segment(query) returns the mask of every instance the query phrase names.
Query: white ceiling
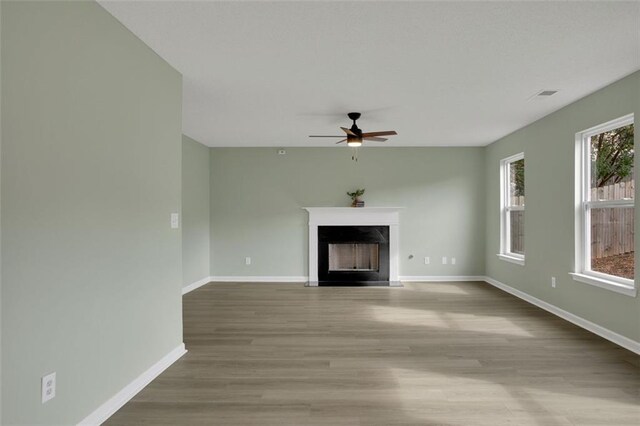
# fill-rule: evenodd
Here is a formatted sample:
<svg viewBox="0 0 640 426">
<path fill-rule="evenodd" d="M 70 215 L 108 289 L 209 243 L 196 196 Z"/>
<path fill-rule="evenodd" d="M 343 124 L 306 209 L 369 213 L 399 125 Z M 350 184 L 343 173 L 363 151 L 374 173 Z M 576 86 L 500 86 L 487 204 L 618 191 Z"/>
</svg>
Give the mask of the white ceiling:
<svg viewBox="0 0 640 426">
<path fill-rule="evenodd" d="M 400 133 L 385 144 L 389 146 L 484 146 L 640 68 L 640 2 L 256 2 L 100 1 L 103 6 L 156 52 L 184 75 L 183 133 L 209 146 L 332 146 L 336 140 L 310 139 L 309 134 L 341 134 L 337 126 L 350 126 L 346 112 L 363 111 L 359 125 L 365 131 L 396 129 Z M 541 89 L 556 89 L 560 92 L 545 100 L 528 100 Z"/>
</svg>

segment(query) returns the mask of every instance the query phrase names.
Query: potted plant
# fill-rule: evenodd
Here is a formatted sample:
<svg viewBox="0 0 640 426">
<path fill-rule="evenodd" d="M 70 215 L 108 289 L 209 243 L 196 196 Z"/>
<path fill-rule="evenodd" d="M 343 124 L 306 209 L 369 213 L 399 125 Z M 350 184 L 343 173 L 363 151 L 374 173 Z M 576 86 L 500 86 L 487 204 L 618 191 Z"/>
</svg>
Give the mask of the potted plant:
<svg viewBox="0 0 640 426">
<path fill-rule="evenodd" d="M 351 208 L 352 207 L 364 207 L 364 201 L 362 201 L 358 198 L 360 197 L 365 193 L 365 189 L 356 189 L 355 191 L 351 192 L 347 192 L 347 194 L 352 200 Z"/>
</svg>

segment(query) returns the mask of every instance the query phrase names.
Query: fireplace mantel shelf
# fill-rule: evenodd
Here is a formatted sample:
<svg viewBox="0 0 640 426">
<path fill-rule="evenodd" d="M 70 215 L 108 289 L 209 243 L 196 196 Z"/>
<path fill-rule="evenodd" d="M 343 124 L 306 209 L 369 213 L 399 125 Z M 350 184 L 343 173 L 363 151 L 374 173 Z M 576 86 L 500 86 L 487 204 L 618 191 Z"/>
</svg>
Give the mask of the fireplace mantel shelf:
<svg viewBox="0 0 640 426">
<path fill-rule="evenodd" d="M 383 212 L 394 211 L 398 211 L 404 209 L 404 207 L 302 207 L 302 209 L 309 211 L 315 210 L 316 211 L 326 211 L 330 210 L 341 211 L 365 211 L 369 212 L 378 211 Z"/>
<path fill-rule="evenodd" d="M 364 207 L 360 208 L 356 207 L 302 207 L 309 212 L 309 225 L 389 225 L 398 224 L 400 211 L 404 208 L 398 207 Z"/>
</svg>

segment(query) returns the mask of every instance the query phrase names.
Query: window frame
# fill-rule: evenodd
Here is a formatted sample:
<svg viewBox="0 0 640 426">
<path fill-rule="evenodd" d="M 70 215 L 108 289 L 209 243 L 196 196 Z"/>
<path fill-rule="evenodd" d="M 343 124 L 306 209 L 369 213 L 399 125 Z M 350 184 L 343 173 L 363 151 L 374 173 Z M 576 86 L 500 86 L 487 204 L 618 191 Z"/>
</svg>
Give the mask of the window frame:
<svg viewBox="0 0 640 426">
<path fill-rule="evenodd" d="M 502 260 L 524 266 L 525 262 L 525 254 L 514 253 L 510 251 L 511 223 L 509 215 L 511 211 L 525 211 L 525 205 L 521 206 L 510 206 L 510 188 L 511 184 L 510 165 L 514 162 L 525 159 L 524 152 L 521 152 L 500 160 L 500 250 L 497 256 Z M 525 175 L 526 173 L 526 161 L 525 163 Z M 526 186 L 526 178 L 525 180 L 525 188 Z"/>
<path fill-rule="evenodd" d="M 637 293 L 634 280 L 607 274 L 591 270 L 590 264 L 591 252 L 591 223 L 591 209 L 604 208 L 635 208 L 635 198 L 627 200 L 590 200 L 591 186 L 591 148 L 590 137 L 628 125 L 634 124 L 634 114 L 632 113 L 581 131 L 575 134 L 576 151 L 575 194 L 575 259 L 574 272 L 570 273 L 574 280 L 630 296 L 636 297 Z M 634 178 L 636 166 L 634 160 Z"/>
</svg>

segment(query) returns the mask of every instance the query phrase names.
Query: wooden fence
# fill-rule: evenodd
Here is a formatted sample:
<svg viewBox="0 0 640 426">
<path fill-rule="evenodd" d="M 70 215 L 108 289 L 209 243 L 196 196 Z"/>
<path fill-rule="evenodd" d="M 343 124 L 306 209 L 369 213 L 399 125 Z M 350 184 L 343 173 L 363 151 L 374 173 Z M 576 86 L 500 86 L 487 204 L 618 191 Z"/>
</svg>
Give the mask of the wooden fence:
<svg viewBox="0 0 640 426">
<path fill-rule="evenodd" d="M 525 220 L 524 215 L 524 211 L 510 211 L 510 250 L 512 253 L 523 254 L 524 256 L 524 224 Z"/>
<path fill-rule="evenodd" d="M 600 258 L 633 252 L 634 248 L 634 208 L 593 208 L 591 212 L 591 258 Z M 634 197 L 634 180 L 624 182 L 591 189 L 591 200 L 620 200 Z"/>
<path fill-rule="evenodd" d="M 591 189 L 591 200 L 595 201 L 602 200 L 600 201 L 611 200 L 621 200 L 625 198 L 634 198 L 634 180 L 630 180 L 628 181 L 624 181 L 619 183 Z"/>
<path fill-rule="evenodd" d="M 524 211 L 519 211 L 510 211 L 510 252 L 520 254 L 524 254 L 524 221 L 525 223 Z M 525 196 L 511 196 L 511 206 L 525 206 Z"/>
</svg>

